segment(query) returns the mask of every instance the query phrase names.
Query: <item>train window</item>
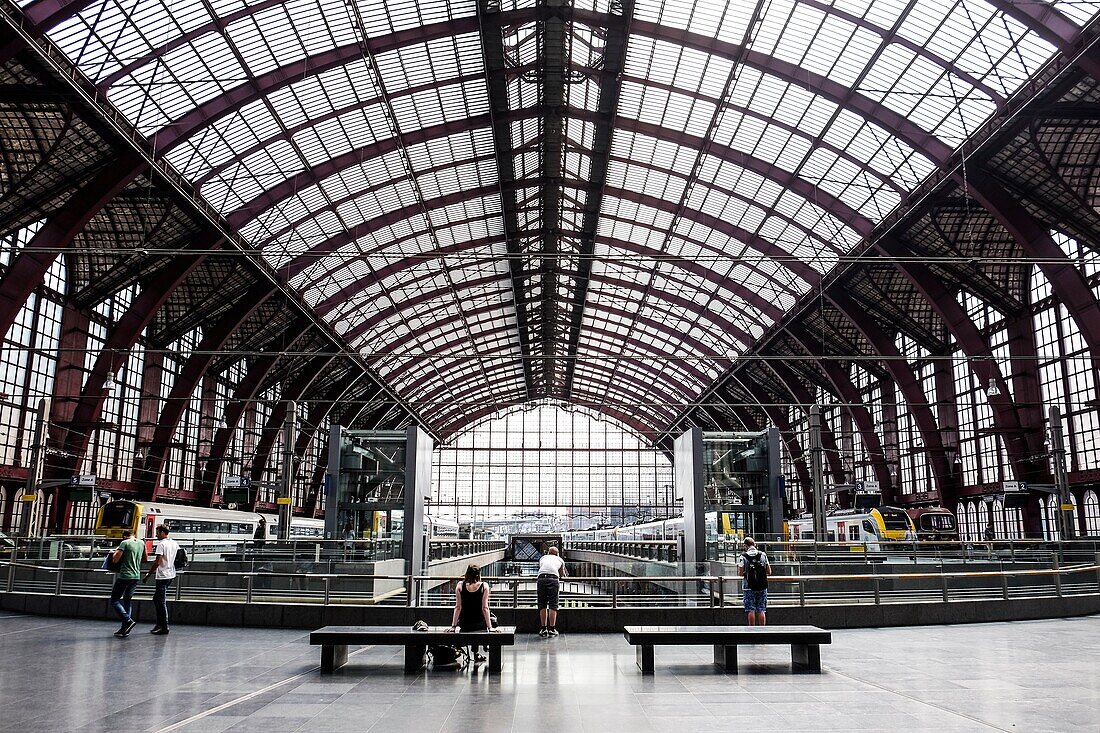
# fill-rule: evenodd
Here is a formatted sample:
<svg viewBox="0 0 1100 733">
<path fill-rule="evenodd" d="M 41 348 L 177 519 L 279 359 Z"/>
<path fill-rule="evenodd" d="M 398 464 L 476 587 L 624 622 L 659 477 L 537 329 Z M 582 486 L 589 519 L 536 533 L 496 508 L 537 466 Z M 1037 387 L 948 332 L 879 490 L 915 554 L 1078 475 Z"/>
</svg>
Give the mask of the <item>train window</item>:
<svg viewBox="0 0 1100 733">
<path fill-rule="evenodd" d="M 865 519 L 862 523 L 862 527 L 864 532 L 869 535 L 873 536 L 877 534 L 875 530 L 875 525 L 869 519 Z"/>
<path fill-rule="evenodd" d="M 853 525 L 848 528 L 848 536 L 850 541 L 859 541 L 860 537 L 860 527 L 856 525 Z"/>
<path fill-rule="evenodd" d="M 106 505 L 103 510 L 103 526 L 112 527 L 130 527 L 133 525 L 135 508 L 132 504 L 122 503 Z"/>
<path fill-rule="evenodd" d="M 880 510 L 879 511 L 884 523 L 886 529 L 891 531 L 898 530 L 904 531 L 910 528 L 908 516 L 905 512 L 894 510 Z"/>
</svg>

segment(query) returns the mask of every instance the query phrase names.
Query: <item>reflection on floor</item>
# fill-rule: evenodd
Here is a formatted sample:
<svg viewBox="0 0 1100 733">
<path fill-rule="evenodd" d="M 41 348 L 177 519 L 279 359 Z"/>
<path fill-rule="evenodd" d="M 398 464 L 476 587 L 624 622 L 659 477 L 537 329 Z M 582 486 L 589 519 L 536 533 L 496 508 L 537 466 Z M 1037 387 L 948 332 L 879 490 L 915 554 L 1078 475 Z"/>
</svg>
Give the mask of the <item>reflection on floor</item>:
<svg viewBox="0 0 1100 733">
<path fill-rule="evenodd" d="M 823 675 L 792 675 L 786 648 L 759 647 L 740 650 L 741 674 L 725 675 L 712 666 L 710 648 L 658 649 L 656 675 L 644 678 L 636 669 L 633 649 L 618 635 L 565 635 L 551 640 L 527 635 L 504 654 L 504 675 L 492 679 L 480 671 L 431 670 L 411 678 L 402 674 L 400 648 L 366 648 L 356 651 L 341 674 L 322 679 L 316 671 L 320 654 L 300 631 L 175 626 L 170 636 L 152 636 L 140 625 L 128 639 L 113 638 L 114 624 L 0 613 L 0 731 L 328 731 L 523 731 L 626 733 L 630 731 L 691 731 L 912 730 L 1094 730 L 1100 718 L 1100 679 L 1093 670 L 1100 653 L 1100 617 L 1048 621 L 834 632 L 834 644 L 823 649 Z"/>
</svg>

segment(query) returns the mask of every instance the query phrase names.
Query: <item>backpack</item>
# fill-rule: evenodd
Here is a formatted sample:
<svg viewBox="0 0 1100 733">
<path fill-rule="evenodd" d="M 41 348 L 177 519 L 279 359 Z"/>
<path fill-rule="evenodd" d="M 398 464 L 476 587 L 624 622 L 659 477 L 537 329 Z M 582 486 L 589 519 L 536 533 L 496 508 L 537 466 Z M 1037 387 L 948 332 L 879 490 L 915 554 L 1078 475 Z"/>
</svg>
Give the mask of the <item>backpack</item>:
<svg viewBox="0 0 1100 733">
<path fill-rule="evenodd" d="M 745 560 L 745 573 L 744 577 L 747 588 L 754 591 L 760 591 L 768 589 L 767 571 L 767 567 L 763 559 L 763 553 L 757 553 L 751 556 L 747 553 L 742 554 Z"/>
<path fill-rule="evenodd" d="M 448 645 L 430 645 L 427 650 L 429 656 L 433 667 L 454 666 L 465 666 L 467 659 L 467 654 L 465 648 Z"/>
<path fill-rule="evenodd" d="M 174 560 L 174 567 L 177 571 L 182 570 L 185 568 L 188 562 L 188 557 L 183 547 L 178 547 Z"/>
</svg>

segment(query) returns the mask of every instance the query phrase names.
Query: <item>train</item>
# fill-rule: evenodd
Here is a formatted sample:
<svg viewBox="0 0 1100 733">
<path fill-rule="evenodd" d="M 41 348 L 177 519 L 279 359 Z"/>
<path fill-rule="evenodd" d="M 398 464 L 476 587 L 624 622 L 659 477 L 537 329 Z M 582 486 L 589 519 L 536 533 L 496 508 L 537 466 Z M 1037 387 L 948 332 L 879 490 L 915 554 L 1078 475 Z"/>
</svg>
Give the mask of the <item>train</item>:
<svg viewBox="0 0 1100 733">
<path fill-rule="evenodd" d="M 655 520 L 628 525 L 608 527 L 599 527 L 583 530 L 574 530 L 564 533 L 563 538 L 572 541 L 604 541 L 609 540 L 626 541 L 649 540 L 668 540 L 675 539 L 683 533 L 684 519 L 680 516 L 671 518 Z M 704 520 L 707 537 L 717 534 L 719 522 L 717 512 L 706 512 Z"/>
<path fill-rule="evenodd" d="M 826 515 L 826 532 L 830 542 L 847 543 L 865 545 L 873 549 L 881 542 L 910 540 L 917 538 L 916 527 L 906 510 L 897 507 L 881 506 L 867 511 L 851 510 L 838 510 Z M 793 541 L 814 539 L 814 519 L 811 514 L 787 521 L 787 537 Z"/>
<path fill-rule="evenodd" d="M 108 538 L 119 539 L 126 528 L 145 543 L 148 551 L 152 552 L 155 541 L 155 526 L 166 523 L 177 542 L 196 542 L 196 550 L 208 551 L 254 539 L 266 539 L 278 536 L 279 517 L 275 515 L 212 508 L 119 499 L 104 504 L 97 514 L 94 533 Z M 304 517 L 292 517 L 290 539 L 322 539 L 324 532 L 324 520 Z M 266 521 L 263 537 L 256 537 L 261 517 Z"/>
<path fill-rule="evenodd" d="M 941 506 L 906 509 L 914 524 L 918 540 L 926 541 L 957 541 L 959 537 L 958 524 L 955 515 L 949 510 Z"/>
</svg>

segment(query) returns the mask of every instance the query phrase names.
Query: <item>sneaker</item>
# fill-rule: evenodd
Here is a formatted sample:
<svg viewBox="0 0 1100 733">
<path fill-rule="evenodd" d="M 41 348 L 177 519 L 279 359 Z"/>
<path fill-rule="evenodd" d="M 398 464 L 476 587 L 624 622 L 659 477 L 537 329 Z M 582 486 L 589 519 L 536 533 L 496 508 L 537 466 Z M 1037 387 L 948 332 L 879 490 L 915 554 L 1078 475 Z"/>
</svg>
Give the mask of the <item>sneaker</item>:
<svg viewBox="0 0 1100 733">
<path fill-rule="evenodd" d="M 149 632 L 154 635 L 165 635 L 169 634 L 169 629 L 163 628 L 155 628 Z"/>
<path fill-rule="evenodd" d="M 129 634 L 136 625 L 136 622 L 131 619 L 131 620 L 124 622 L 121 629 L 115 634 L 121 638 L 128 636 Z"/>
<path fill-rule="evenodd" d="M 555 637 L 556 637 L 560 634 L 559 633 L 556 629 L 552 627 L 547 630 L 547 632 L 548 636 Z"/>
<path fill-rule="evenodd" d="M 545 638 L 549 636 L 549 629 L 547 628 L 542 628 L 539 632 L 539 636 Z"/>
</svg>

